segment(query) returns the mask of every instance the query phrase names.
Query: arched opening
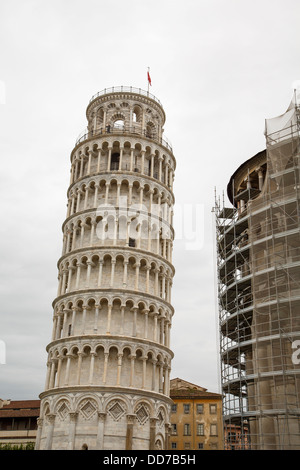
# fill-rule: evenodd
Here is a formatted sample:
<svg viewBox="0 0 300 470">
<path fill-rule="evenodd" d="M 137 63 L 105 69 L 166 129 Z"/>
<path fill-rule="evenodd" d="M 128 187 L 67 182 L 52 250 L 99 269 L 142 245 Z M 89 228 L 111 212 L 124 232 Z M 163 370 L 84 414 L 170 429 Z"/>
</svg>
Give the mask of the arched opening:
<svg viewBox="0 0 300 470">
<path fill-rule="evenodd" d="M 110 170 L 118 170 L 119 168 L 120 153 L 113 153 L 111 157 L 111 161 Z"/>
</svg>

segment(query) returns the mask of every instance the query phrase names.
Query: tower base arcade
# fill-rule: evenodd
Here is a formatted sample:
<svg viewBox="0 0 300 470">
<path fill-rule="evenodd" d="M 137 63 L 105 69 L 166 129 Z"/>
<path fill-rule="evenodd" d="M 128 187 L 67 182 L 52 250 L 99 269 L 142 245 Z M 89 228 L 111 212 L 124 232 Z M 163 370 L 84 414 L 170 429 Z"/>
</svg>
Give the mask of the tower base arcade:
<svg viewBox="0 0 300 470">
<path fill-rule="evenodd" d="M 90 450 L 156 450 L 168 448 L 169 425 L 168 418 L 171 400 L 161 394 L 135 389 L 126 389 L 119 387 L 94 387 L 85 386 L 60 388 L 59 391 L 49 390 L 41 394 L 41 415 L 45 417 L 38 420 L 38 429 L 36 450 L 80 450 L 86 448 Z"/>
</svg>

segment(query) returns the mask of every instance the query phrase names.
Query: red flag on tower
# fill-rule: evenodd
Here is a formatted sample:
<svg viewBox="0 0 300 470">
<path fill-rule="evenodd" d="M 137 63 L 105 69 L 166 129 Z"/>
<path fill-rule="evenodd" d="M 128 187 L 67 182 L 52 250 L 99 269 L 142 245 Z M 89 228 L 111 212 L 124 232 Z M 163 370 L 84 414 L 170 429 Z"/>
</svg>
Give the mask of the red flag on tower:
<svg viewBox="0 0 300 470">
<path fill-rule="evenodd" d="M 148 68 L 147 76 L 148 78 L 148 82 L 152 87 L 151 79 L 149 71 L 151 69 Z"/>
</svg>

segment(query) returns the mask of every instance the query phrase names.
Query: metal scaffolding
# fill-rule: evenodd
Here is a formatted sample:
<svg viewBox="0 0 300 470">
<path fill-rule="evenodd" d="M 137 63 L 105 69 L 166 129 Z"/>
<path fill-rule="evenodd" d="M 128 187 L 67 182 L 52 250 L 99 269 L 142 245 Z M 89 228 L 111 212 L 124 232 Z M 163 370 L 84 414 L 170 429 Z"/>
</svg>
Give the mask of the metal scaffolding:
<svg viewBox="0 0 300 470">
<path fill-rule="evenodd" d="M 299 221 L 300 215 L 300 110 L 294 99 L 286 113 L 278 118 L 266 120 L 266 150 L 245 162 L 231 179 L 228 190 L 233 206 L 227 207 L 216 199 L 214 207 L 216 227 L 219 319 L 224 425 L 230 429 L 235 426 L 239 428 L 242 442 L 241 448 L 262 449 L 300 449 L 300 225 Z M 234 444 L 229 441 L 227 449 Z"/>
</svg>

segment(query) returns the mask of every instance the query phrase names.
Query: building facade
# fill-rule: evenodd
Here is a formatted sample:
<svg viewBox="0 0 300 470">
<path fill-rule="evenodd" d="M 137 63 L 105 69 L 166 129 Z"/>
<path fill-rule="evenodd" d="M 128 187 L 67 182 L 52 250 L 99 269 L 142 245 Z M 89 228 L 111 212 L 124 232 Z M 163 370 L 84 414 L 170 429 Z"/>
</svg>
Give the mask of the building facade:
<svg viewBox="0 0 300 470">
<path fill-rule="evenodd" d="M 227 193 L 232 206 L 228 207 L 216 200 L 216 220 L 218 287 L 221 366 L 224 420 L 227 427 L 235 426 L 239 428 L 242 442 L 246 442 L 248 429 L 251 449 L 267 450 L 290 449 L 300 449 L 300 377 L 299 358 L 300 336 L 300 170 L 299 108 L 294 99 L 286 112 L 277 118 L 266 120 L 266 148 L 240 166 L 232 176 L 228 184 Z"/>
<path fill-rule="evenodd" d="M 51 340 L 47 347 L 48 357 L 45 391 L 41 393 L 41 413 L 38 422 L 37 449 L 107 449 L 163 449 L 167 447 L 171 401 L 169 397 L 169 376 L 173 354 L 170 348 L 170 330 L 174 311 L 171 302 L 171 291 L 174 269 L 172 264 L 173 226 L 173 181 L 176 162 L 170 144 L 163 136 L 165 113 L 159 100 L 143 90 L 130 87 L 115 87 L 104 90 L 91 98 L 86 111 L 88 127 L 79 137 L 71 154 L 71 179 L 67 194 L 68 200 L 67 216 L 63 224 L 63 246 L 62 255 L 58 262 L 59 283 L 57 296 L 53 303 L 53 330 Z"/>
<path fill-rule="evenodd" d="M 20 400 L 16 401 L 0 399 L 0 448 L 8 445 L 12 446 L 23 446 L 23 448 L 30 446 L 31 449 L 35 443 L 37 432 L 37 418 L 39 417 L 40 409 L 40 400 Z"/>
<path fill-rule="evenodd" d="M 223 450 L 223 432 L 222 409 L 222 397 L 220 394 L 209 392 L 204 388 L 178 378 L 170 380 L 170 396 L 173 401 L 171 413 L 171 425 L 170 448 L 172 450 Z"/>
</svg>

